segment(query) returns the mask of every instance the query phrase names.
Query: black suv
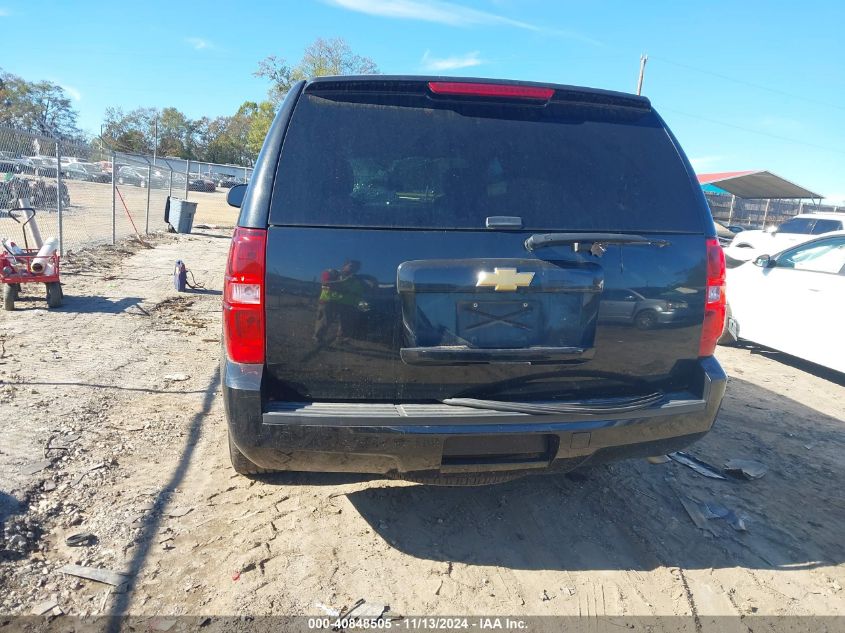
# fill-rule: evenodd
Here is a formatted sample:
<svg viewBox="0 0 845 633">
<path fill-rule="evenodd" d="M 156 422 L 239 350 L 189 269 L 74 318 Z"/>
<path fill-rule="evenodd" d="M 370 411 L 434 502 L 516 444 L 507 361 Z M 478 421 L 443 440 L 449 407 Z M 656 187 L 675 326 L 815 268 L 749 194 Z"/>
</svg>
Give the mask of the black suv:
<svg viewBox="0 0 845 633">
<path fill-rule="evenodd" d="M 646 98 L 589 88 L 493 80 L 379 76 L 321 78 L 297 84 L 287 96 L 266 138 L 249 186 L 230 189 L 229 203 L 242 208 L 230 250 L 225 279 L 223 383 L 232 462 L 236 471 L 250 475 L 270 470 L 362 472 L 440 484 L 483 484 L 533 472 L 570 470 L 588 462 L 659 454 L 683 448 L 709 431 L 719 410 L 727 378 L 712 353 L 725 321 L 724 259 L 702 191 L 679 145 Z M 635 319 L 603 319 L 603 305 L 622 290 L 654 299 L 654 311 L 674 301 L 685 309 L 638 327 Z"/>
</svg>

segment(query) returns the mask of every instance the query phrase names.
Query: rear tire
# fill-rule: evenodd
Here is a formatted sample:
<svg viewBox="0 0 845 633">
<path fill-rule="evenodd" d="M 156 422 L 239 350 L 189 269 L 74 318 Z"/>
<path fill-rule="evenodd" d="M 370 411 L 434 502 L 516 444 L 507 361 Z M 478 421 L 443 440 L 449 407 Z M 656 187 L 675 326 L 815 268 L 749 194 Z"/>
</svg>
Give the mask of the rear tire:
<svg viewBox="0 0 845 633">
<path fill-rule="evenodd" d="M 230 458 L 233 468 L 238 474 L 247 475 L 252 475 L 265 474 L 274 472 L 273 470 L 260 467 L 255 464 L 242 453 L 233 442 L 230 435 L 228 435 L 228 442 Z"/>
<path fill-rule="evenodd" d="M 643 330 L 652 329 L 658 323 L 657 313 L 652 310 L 643 310 L 635 316 L 635 323 L 636 327 Z"/>
<path fill-rule="evenodd" d="M 3 296 L 4 310 L 9 311 L 14 311 L 15 307 L 15 301 L 17 298 L 18 293 L 14 284 L 3 284 Z"/>
<path fill-rule="evenodd" d="M 47 304 L 49 308 L 55 308 L 60 307 L 63 303 L 63 291 L 59 282 L 50 282 L 45 284 L 46 288 L 46 294 Z"/>
</svg>

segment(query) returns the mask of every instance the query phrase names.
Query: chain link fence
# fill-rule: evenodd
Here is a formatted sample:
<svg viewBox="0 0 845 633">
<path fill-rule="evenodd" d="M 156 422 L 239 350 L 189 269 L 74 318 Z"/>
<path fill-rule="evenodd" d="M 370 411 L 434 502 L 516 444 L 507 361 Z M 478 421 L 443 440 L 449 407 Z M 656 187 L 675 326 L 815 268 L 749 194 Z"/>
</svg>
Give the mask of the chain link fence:
<svg viewBox="0 0 845 633">
<path fill-rule="evenodd" d="M 89 143 L 60 140 L 0 126 L 0 211 L 28 206 L 35 208 L 38 225 L 43 238 L 59 238 L 62 252 L 99 244 L 109 244 L 134 235 L 141 236 L 166 229 L 164 211 L 168 196 L 186 199 L 214 194 L 222 199 L 230 186 L 249 181 L 252 168 L 200 162 L 176 158 L 139 155 L 112 151 L 96 142 Z M 24 236 L 19 225 L 5 213 L 0 213 L 0 237 L 22 242 Z M 216 199 L 205 198 L 209 203 L 220 204 Z"/>
<path fill-rule="evenodd" d="M 743 199 L 728 193 L 717 193 L 709 191 L 704 192 L 714 219 L 727 225 L 738 225 L 747 228 L 761 228 L 778 225 L 801 213 L 822 212 L 841 212 L 845 211 L 842 206 L 821 204 L 816 200 L 784 199 Z"/>
</svg>

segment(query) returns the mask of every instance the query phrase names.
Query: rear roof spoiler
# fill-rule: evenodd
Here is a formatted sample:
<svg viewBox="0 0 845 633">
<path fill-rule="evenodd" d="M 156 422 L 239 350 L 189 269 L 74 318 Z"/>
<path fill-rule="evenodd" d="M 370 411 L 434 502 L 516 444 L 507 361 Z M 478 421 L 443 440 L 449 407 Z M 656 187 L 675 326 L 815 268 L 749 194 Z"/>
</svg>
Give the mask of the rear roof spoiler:
<svg viewBox="0 0 845 633">
<path fill-rule="evenodd" d="M 555 91 L 549 102 L 598 107 L 623 108 L 647 112 L 653 110 L 650 101 L 645 97 L 632 94 L 587 87 L 520 81 L 478 78 L 462 78 L 434 76 L 368 75 L 354 75 L 352 76 L 331 76 L 314 78 L 307 83 L 304 91 L 309 93 L 330 92 L 341 92 L 352 93 L 373 92 L 420 95 L 431 94 L 428 88 L 429 82 L 456 82 L 470 84 L 492 84 L 504 86 L 544 88 L 549 88 Z"/>
</svg>

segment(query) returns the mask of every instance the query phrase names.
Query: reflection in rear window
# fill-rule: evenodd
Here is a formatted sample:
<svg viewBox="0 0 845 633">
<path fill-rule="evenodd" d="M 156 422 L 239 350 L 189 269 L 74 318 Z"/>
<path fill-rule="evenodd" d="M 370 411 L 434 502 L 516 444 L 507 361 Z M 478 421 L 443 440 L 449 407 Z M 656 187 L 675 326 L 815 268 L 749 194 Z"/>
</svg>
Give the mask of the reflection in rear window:
<svg viewBox="0 0 845 633">
<path fill-rule="evenodd" d="M 421 98 L 405 99 L 401 105 L 349 102 L 305 94 L 297 105 L 283 145 L 270 220 L 272 224 L 404 228 L 484 228 L 487 216 L 520 216 L 527 229 L 700 232 L 703 228 L 699 203 L 684 165 L 656 116 L 650 113 L 626 118 L 564 118 L 550 107 L 538 118 L 537 111 L 504 106 L 480 115 L 446 108 Z"/>
</svg>

